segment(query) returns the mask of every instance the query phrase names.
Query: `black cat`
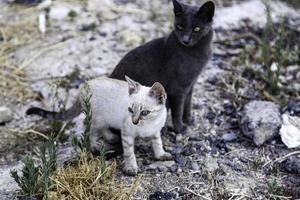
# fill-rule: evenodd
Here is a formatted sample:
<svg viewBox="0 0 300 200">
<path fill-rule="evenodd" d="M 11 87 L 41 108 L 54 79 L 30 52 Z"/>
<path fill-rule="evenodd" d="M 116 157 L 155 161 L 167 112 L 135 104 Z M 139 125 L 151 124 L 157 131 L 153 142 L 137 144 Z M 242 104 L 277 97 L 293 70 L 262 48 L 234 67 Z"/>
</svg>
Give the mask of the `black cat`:
<svg viewBox="0 0 300 200">
<path fill-rule="evenodd" d="M 175 0 L 173 0 L 175 19 L 174 23 L 175 29 L 166 37 L 153 40 L 131 51 L 121 60 L 112 73 L 110 77 L 124 80 L 126 75 L 139 82 L 147 86 L 150 86 L 157 81 L 163 84 L 167 92 L 168 98 L 168 104 L 171 109 L 173 124 L 176 132 L 184 132 L 187 128 L 186 124 L 193 124 L 193 118 L 191 115 L 191 103 L 193 88 L 198 76 L 202 69 L 207 63 L 211 56 L 211 46 L 213 34 L 212 25 L 215 7 L 213 2 L 209 1 L 202 5 L 200 8 L 180 3 Z"/>
</svg>

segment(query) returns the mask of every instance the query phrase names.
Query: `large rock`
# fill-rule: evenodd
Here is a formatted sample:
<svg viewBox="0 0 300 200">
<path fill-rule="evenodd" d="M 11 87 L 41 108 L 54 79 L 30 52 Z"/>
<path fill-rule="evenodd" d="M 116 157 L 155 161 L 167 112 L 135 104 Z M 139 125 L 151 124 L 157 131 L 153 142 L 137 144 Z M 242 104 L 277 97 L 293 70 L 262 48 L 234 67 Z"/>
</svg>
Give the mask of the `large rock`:
<svg viewBox="0 0 300 200">
<path fill-rule="evenodd" d="M 241 120 L 241 127 L 244 134 L 248 137 L 252 138 L 254 143 L 258 146 L 262 145 L 266 141 L 271 139 L 278 135 L 278 132 L 282 122 L 280 114 L 279 106 L 271 102 L 265 101 L 253 101 L 247 104 L 246 104 L 242 113 Z"/>
<path fill-rule="evenodd" d="M 11 110 L 12 109 L 10 109 L 7 107 L 0 107 L 0 124 L 10 122 L 13 118 L 13 114 Z"/>
</svg>

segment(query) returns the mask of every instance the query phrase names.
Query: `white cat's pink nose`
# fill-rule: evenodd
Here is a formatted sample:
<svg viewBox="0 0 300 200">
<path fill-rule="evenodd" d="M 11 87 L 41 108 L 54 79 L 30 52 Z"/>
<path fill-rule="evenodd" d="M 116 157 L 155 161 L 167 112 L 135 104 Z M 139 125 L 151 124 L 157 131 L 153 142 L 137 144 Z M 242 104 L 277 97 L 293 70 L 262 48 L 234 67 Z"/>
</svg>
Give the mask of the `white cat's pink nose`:
<svg viewBox="0 0 300 200">
<path fill-rule="evenodd" d="M 133 118 L 132 123 L 136 125 L 139 123 L 139 120 L 134 120 Z"/>
</svg>

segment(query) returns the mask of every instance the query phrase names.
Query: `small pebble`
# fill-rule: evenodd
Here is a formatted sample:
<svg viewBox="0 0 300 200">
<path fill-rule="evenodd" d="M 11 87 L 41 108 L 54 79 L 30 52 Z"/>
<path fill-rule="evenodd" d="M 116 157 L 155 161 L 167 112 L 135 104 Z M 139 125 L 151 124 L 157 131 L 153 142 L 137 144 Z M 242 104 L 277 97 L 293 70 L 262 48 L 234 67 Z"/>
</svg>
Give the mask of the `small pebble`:
<svg viewBox="0 0 300 200">
<path fill-rule="evenodd" d="M 167 192 L 156 191 L 155 193 L 150 195 L 149 198 L 149 200 L 175 200 L 177 199 L 177 195 L 175 193 Z"/>
<path fill-rule="evenodd" d="M 228 116 L 232 116 L 235 112 L 235 107 L 230 103 L 226 103 L 223 105 L 224 111 L 224 113 Z"/>
<path fill-rule="evenodd" d="M 300 174 L 300 162 L 299 158 L 295 157 L 297 158 L 295 158 L 292 157 L 288 159 L 284 164 L 284 168 L 287 172 L 295 174 Z"/>
<path fill-rule="evenodd" d="M 223 135 L 222 138 L 224 141 L 229 142 L 233 141 L 237 139 L 237 135 L 234 133 L 227 133 Z"/>
<path fill-rule="evenodd" d="M 178 142 L 182 141 L 183 137 L 182 134 L 177 134 L 176 137 L 176 142 Z"/>
<path fill-rule="evenodd" d="M 198 163 L 194 162 L 191 164 L 191 167 L 192 171 L 199 171 L 200 167 L 199 167 Z"/>
<path fill-rule="evenodd" d="M 185 166 L 187 161 L 186 160 L 183 156 L 179 155 L 176 155 L 175 157 L 175 161 L 180 167 L 184 167 Z"/>
<path fill-rule="evenodd" d="M 209 112 L 205 114 L 205 118 L 209 120 L 209 121 L 213 121 L 216 117 L 216 113 L 215 113 L 211 111 L 209 111 Z"/>
</svg>

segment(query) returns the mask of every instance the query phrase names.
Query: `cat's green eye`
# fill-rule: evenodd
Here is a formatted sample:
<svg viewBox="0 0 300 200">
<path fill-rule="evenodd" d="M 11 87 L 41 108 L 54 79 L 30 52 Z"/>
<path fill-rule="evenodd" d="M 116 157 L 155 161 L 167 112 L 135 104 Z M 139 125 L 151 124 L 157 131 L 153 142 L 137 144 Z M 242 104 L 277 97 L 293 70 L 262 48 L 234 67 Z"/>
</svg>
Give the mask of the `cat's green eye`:
<svg viewBox="0 0 300 200">
<path fill-rule="evenodd" d="M 148 110 L 143 110 L 141 113 L 142 116 L 145 116 L 149 114 L 151 112 Z"/>
<path fill-rule="evenodd" d="M 179 25 L 176 26 L 178 30 L 182 31 L 183 29 L 183 27 Z"/>
<path fill-rule="evenodd" d="M 133 111 L 131 107 L 128 107 L 128 111 L 131 113 L 133 113 Z"/>
<path fill-rule="evenodd" d="M 196 27 L 192 30 L 195 32 L 199 32 L 201 30 L 200 27 Z"/>
</svg>

